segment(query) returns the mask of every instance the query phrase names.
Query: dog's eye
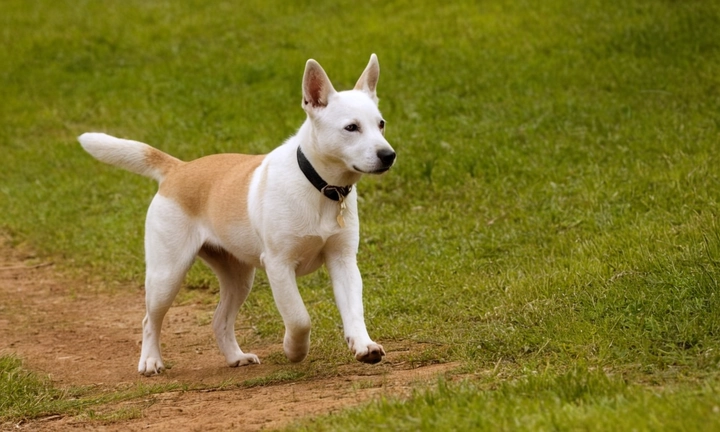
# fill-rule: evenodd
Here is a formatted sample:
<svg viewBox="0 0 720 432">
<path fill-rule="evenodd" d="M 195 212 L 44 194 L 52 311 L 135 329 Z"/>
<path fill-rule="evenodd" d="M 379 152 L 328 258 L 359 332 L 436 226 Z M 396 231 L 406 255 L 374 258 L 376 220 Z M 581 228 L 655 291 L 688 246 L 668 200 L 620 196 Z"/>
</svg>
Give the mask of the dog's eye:
<svg viewBox="0 0 720 432">
<path fill-rule="evenodd" d="M 353 124 L 346 125 L 344 129 L 347 131 L 352 132 L 357 132 L 359 129 L 358 125 L 353 123 Z"/>
<path fill-rule="evenodd" d="M 385 122 L 384 120 L 380 120 L 379 124 L 379 128 L 382 129 L 386 128 L 385 127 Z"/>
</svg>

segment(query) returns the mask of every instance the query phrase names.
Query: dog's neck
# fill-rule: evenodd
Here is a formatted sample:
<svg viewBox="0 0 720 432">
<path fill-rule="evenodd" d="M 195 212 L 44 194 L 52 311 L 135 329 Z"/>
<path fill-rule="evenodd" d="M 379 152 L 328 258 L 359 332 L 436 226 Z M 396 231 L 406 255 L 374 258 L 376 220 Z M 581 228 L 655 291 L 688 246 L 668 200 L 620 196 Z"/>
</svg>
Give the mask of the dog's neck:
<svg viewBox="0 0 720 432">
<path fill-rule="evenodd" d="M 307 120 L 298 133 L 300 140 L 299 151 L 301 151 L 311 168 L 327 185 L 338 187 L 350 187 L 359 181 L 362 174 L 357 172 L 348 170 L 342 162 L 318 155 L 311 145 L 304 145 L 301 143 L 309 143 L 312 136 L 312 127 Z M 306 172 L 305 175 L 311 183 L 316 184 L 309 178 Z M 299 158 L 297 163 L 300 164 Z"/>
<path fill-rule="evenodd" d="M 335 201 L 341 201 L 349 194 L 352 189 L 352 185 L 346 185 L 344 186 L 328 184 L 319 174 L 314 168 L 304 154 L 300 146 L 298 146 L 296 154 L 298 165 L 308 181 L 317 189 L 327 197 Z"/>
</svg>

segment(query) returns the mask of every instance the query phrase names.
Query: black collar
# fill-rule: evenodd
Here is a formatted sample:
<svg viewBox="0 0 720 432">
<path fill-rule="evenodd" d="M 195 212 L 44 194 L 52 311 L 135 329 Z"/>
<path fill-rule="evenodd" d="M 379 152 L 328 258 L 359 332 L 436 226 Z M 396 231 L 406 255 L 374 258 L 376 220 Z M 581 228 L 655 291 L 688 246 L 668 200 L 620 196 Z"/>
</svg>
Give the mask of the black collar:
<svg viewBox="0 0 720 432">
<path fill-rule="evenodd" d="M 305 156 L 298 145 L 297 154 L 297 159 L 299 167 L 311 184 L 328 198 L 335 201 L 339 201 L 341 197 L 344 198 L 352 191 L 352 185 L 344 186 L 337 186 L 329 185 L 317 172 Z"/>
</svg>

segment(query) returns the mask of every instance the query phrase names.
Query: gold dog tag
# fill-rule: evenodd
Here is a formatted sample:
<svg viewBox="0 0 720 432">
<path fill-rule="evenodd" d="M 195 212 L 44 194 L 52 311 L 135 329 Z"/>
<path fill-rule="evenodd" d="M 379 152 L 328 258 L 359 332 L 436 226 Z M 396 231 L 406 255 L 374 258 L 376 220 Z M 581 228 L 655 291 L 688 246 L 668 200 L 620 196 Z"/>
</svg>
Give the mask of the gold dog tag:
<svg viewBox="0 0 720 432">
<path fill-rule="evenodd" d="M 346 205 L 344 201 L 344 197 L 340 194 L 339 203 L 339 209 L 337 218 L 336 218 L 338 223 L 341 228 L 345 228 L 345 223 L 343 215 L 344 210 L 346 209 Z"/>
</svg>

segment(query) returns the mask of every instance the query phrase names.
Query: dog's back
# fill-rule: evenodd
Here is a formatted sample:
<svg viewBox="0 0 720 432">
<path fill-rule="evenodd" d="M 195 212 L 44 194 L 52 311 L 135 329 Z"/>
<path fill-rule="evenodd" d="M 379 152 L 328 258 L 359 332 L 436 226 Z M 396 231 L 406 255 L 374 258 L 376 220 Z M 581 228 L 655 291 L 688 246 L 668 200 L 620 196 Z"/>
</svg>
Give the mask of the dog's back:
<svg viewBox="0 0 720 432">
<path fill-rule="evenodd" d="M 254 172 L 264 159 L 266 155 L 222 154 L 217 154 L 204 157 L 175 167 L 167 175 L 160 185 L 159 194 L 180 204 L 188 216 L 209 218 L 211 220 L 226 219 L 230 216 L 234 218 L 247 219 L 247 203 L 248 190 L 251 178 Z"/>
</svg>

